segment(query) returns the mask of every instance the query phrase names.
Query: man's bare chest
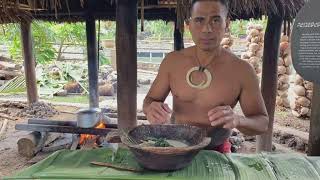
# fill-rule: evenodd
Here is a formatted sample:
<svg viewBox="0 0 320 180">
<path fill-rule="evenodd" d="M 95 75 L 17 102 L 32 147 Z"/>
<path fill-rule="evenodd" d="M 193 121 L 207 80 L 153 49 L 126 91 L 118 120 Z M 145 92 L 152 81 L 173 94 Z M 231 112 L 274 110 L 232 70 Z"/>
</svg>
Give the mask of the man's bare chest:
<svg viewBox="0 0 320 180">
<path fill-rule="evenodd" d="M 238 100 L 240 94 L 241 88 L 241 83 L 236 79 L 235 74 L 231 74 L 225 71 L 221 71 L 221 70 L 213 72 L 211 71 L 212 76 L 212 80 L 209 87 L 204 89 L 197 89 L 190 86 L 187 82 L 186 77 L 187 69 L 181 68 L 180 70 L 170 75 L 170 83 L 171 91 L 174 97 L 180 102 L 193 103 L 206 106 L 215 105 L 231 105 L 235 104 Z"/>
</svg>

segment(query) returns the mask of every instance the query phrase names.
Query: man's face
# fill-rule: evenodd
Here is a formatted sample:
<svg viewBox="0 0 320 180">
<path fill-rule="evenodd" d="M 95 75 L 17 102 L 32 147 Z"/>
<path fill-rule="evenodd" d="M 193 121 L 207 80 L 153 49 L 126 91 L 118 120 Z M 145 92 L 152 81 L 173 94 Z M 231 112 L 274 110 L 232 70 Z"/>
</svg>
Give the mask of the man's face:
<svg viewBox="0 0 320 180">
<path fill-rule="evenodd" d="M 220 46 L 220 43 L 226 31 L 226 29 L 229 25 L 229 19 L 227 19 L 227 12 L 226 7 L 217 1 L 199 1 L 194 4 L 192 9 L 191 16 L 189 23 L 189 27 L 194 43 L 200 48 L 205 51 L 209 51 L 214 49 Z"/>
</svg>

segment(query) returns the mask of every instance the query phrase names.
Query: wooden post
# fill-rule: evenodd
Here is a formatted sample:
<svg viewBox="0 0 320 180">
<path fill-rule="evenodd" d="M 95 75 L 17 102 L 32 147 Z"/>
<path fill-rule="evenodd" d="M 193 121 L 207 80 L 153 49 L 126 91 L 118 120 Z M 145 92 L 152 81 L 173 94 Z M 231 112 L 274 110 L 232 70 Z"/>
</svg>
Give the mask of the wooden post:
<svg viewBox="0 0 320 180">
<path fill-rule="evenodd" d="M 283 34 L 286 35 L 287 35 L 287 21 L 284 21 L 283 24 Z"/>
<path fill-rule="evenodd" d="M 116 53 L 117 75 L 117 96 L 118 118 L 118 128 L 123 129 L 131 128 L 136 126 L 137 122 L 136 118 L 137 100 L 137 45 L 137 0 L 117 0 L 116 3 Z"/>
<path fill-rule="evenodd" d="M 87 44 L 88 64 L 89 87 L 89 103 L 90 107 L 99 107 L 99 103 L 98 84 L 98 69 L 97 50 L 96 33 L 95 20 L 91 13 L 88 13 L 88 15 L 86 21 L 86 28 Z"/>
<path fill-rule="evenodd" d="M 320 156 L 320 85 L 313 83 L 313 89 L 312 106 L 311 110 L 310 127 L 309 135 L 308 150 L 308 155 L 311 156 Z"/>
<path fill-rule="evenodd" d="M 277 63 L 279 55 L 279 47 L 281 32 L 281 27 L 283 21 L 281 17 L 277 16 L 269 16 L 264 39 L 265 39 L 264 44 L 263 61 L 261 89 L 269 117 L 269 127 L 267 133 L 263 134 L 264 135 L 257 136 L 257 152 L 266 151 L 272 151 L 272 139 L 274 116 L 275 106 L 276 102 L 277 84 Z"/>
<path fill-rule="evenodd" d="M 31 22 L 21 22 L 21 35 L 23 52 L 24 60 L 24 67 L 25 75 L 27 90 L 27 95 L 28 103 L 30 104 L 38 101 L 38 97 L 37 86 L 35 68 L 35 61 L 33 57 L 32 45 L 31 28 Z"/>
<path fill-rule="evenodd" d="M 183 33 L 180 32 L 182 31 L 180 31 L 178 26 L 177 25 L 177 21 L 175 21 L 174 24 L 174 49 L 175 51 L 180 50 L 184 48 Z"/>
</svg>

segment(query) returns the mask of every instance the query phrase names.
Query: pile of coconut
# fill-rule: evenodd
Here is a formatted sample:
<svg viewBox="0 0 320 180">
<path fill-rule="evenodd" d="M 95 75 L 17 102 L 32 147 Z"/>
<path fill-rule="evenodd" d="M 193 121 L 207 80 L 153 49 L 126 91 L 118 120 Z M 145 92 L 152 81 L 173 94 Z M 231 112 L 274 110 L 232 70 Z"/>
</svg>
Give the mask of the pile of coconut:
<svg viewBox="0 0 320 180">
<path fill-rule="evenodd" d="M 224 48 L 228 50 L 230 50 L 230 49 L 233 44 L 233 39 L 231 35 L 231 33 L 225 33 L 224 37 L 221 42 L 220 45 Z"/>
<path fill-rule="evenodd" d="M 280 47 L 280 56 L 278 60 L 278 76 L 277 95 L 277 100 L 276 102 L 278 106 L 287 107 L 285 108 L 290 108 L 290 103 L 288 99 L 288 90 L 290 86 L 289 83 L 289 76 L 292 72 L 292 60 L 290 51 L 289 38 L 288 36 L 284 35 L 281 36 Z"/>
<path fill-rule="evenodd" d="M 263 53 L 264 34 L 263 30 L 264 30 L 263 26 L 259 24 L 249 24 L 246 32 L 247 36 L 246 41 L 247 39 L 247 50 L 241 55 L 241 59 L 245 60 L 250 63 L 255 70 L 257 74 L 260 74 L 261 72 L 261 65 Z"/>
<path fill-rule="evenodd" d="M 311 102 L 313 91 L 313 83 L 308 81 L 304 80 L 300 75 L 296 74 L 294 84 L 293 90 L 295 94 L 295 100 L 290 103 L 291 111 L 292 109 L 292 114 L 297 117 L 310 117 L 311 115 Z"/>
</svg>

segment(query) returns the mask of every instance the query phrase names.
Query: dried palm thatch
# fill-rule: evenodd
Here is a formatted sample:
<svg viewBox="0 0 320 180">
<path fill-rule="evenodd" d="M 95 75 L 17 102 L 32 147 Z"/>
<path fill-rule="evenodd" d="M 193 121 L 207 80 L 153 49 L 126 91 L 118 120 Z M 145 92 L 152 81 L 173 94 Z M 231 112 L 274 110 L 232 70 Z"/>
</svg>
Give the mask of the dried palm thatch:
<svg viewBox="0 0 320 180">
<path fill-rule="evenodd" d="M 29 21 L 33 18 L 31 18 L 31 13 L 27 11 L 29 8 L 27 5 L 21 4 L 16 1 L 8 0 L 0 0 L 0 23 L 20 22 L 23 21 Z"/>
<path fill-rule="evenodd" d="M 85 13 L 89 0 L 0 0 L 0 23 L 17 22 L 24 20 L 32 19 L 32 15 L 41 12 L 43 14 L 55 12 L 55 17 L 58 21 L 58 14 L 61 12 L 69 12 L 71 15 L 75 10 L 75 3 L 77 8 L 81 7 Z M 263 15 L 274 15 L 276 14 L 281 16 L 285 19 L 293 19 L 297 13 L 307 0 L 229 0 L 229 12 L 231 19 L 238 19 L 259 18 Z M 187 19 L 190 15 L 191 0 L 144 0 L 144 6 L 152 5 L 154 7 L 167 4 L 166 8 L 174 8 L 177 15 L 177 22 L 180 29 L 183 28 L 183 21 Z M 116 7 L 114 5 L 116 0 L 109 0 L 99 1 L 97 0 L 94 4 L 97 6 L 110 9 Z M 79 20 L 79 14 L 77 17 L 70 15 L 70 21 Z M 162 14 L 155 18 L 164 19 L 163 14 Z M 48 20 L 52 20 L 52 17 L 48 16 Z M 85 15 L 83 15 L 82 20 L 85 20 Z M 139 5 L 141 0 L 137 0 Z"/>
</svg>

